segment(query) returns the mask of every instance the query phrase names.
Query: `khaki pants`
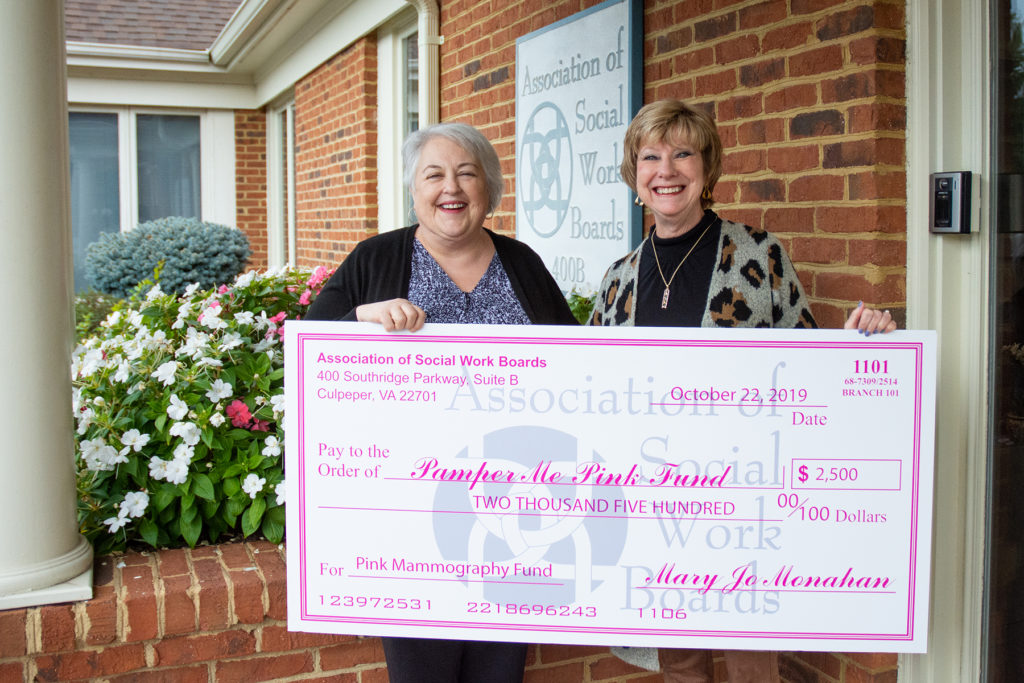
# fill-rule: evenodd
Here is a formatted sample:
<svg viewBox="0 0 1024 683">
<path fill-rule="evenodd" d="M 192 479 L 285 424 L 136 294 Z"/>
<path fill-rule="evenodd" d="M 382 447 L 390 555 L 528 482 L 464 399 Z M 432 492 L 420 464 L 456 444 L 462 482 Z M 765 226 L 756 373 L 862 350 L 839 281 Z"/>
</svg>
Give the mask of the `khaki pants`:
<svg viewBox="0 0 1024 683">
<path fill-rule="evenodd" d="M 659 655 L 665 683 L 714 683 L 714 672 L 711 650 L 659 649 Z M 724 650 L 728 683 L 779 683 L 778 660 L 778 652 Z"/>
</svg>

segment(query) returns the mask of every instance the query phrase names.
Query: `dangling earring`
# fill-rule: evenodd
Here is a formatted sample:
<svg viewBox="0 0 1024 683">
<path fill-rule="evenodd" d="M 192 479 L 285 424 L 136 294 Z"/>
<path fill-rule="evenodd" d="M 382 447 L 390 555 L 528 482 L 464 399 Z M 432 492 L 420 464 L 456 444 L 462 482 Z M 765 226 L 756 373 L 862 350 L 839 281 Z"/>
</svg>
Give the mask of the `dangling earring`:
<svg viewBox="0 0 1024 683">
<path fill-rule="evenodd" d="M 634 200 L 634 204 L 639 207 L 644 207 L 645 205 L 638 195 L 637 195 Z"/>
<path fill-rule="evenodd" d="M 711 192 L 706 184 L 702 191 L 701 195 L 701 199 L 708 200 L 712 198 Z"/>
</svg>

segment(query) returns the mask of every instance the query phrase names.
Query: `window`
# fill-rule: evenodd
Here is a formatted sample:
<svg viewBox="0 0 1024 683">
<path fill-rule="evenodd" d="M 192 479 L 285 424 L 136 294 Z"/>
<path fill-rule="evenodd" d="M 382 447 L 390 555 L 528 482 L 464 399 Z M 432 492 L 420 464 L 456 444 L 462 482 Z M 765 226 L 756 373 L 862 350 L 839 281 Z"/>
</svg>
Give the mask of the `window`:
<svg viewBox="0 0 1024 683">
<path fill-rule="evenodd" d="M 70 111 L 69 118 L 71 205 L 76 291 L 83 291 L 91 286 L 84 269 L 86 250 L 103 233 L 129 230 L 139 223 L 169 216 L 184 216 L 231 225 L 235 223 L 234 172 L 234 115 L 231 111 L 189 113 L 117 108 L 104 111 Z"/>
<path fill-rule="evenodd" d="M 198 116 L 141 114 L 136 117 L 138 186 L 138 211 L 139 223 L 170 216 L 200 217 L 200 159 L 199 120 Z"/>
<path fill-rule="evenodd" d="M 269 267 L 292 266 L 296 264 L 295 159 L 295 105 L 293 99 L 280 106 L 269 108 L 267 125 L 268 153 L 268 204 L 269 208 L 268 223 L 269 238 L 268 243 L 268 262 Z"/>
<path fill-rule="evenodd" d="M 378 149 L 379 230 L 384 231 L 404 226 L 414 221 L 412 214 L 412 200 L 402 182 L 401 146 L 408 135 L 419 128 L 419 78 L 418 37 L 416 29 L 416 17 L 414 12 L 403 16 L 382 30 L 378 37 L 378 96 L 379 106 Z"/>
<path fill-rule="evenodd" d="M 118 147 L 118 123 L 116 114 L 90 113 L 71 113 L 69 120 L 70 179 L 70 195 L 74 261 L 74 279 L 77 292 L 89 289 L 90 283 L 85 272 L 85 252 L 89 244 L 98 240 L 102 233 L 120 231 Z"/>
</svg>

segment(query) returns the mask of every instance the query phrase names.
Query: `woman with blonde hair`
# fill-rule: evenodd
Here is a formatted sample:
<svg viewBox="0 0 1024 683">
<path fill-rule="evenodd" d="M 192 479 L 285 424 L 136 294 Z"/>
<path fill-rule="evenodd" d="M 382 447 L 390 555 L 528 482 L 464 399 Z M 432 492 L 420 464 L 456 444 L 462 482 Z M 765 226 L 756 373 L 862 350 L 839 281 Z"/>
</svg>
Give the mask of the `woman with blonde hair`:
<svg viewBox="0 0 1024 683">
<path fill-rule="evenodd" d="M 630 124 L 625 135 L 621 175 L 655 219 L 647 237 L 635 250 L 611 264 L 597 292 L 589 325 L 817 328 L 798 275 L 779 240 L 763 229 L 722 219 L 713 210 L 713 191 L 722 171 L 722 144 L 713 119 L 705 111 L 673 99 L 644 105 Z M 662 649 L 658 652 L 633 649 L 616 651 L 623 659 L 662 670 L 669 683 L 710 683 L 713 679 L 711 651 Z M 729 683 L 766 683 L 779 681 L 777 652 L 725 651 Z M 870 309 L 861 304 L 851 313 L 844 326 L 868 335 L 897 329 L 889 312 Z"/>
</svg>

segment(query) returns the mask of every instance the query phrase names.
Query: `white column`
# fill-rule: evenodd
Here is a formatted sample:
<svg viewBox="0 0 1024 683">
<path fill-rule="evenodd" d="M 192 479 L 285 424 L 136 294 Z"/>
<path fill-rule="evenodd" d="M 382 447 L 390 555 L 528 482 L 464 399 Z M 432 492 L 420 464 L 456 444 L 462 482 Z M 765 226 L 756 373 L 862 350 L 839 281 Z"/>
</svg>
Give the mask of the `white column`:
<svg viewBox="0 0 1024 683">
<path fill-rule="evenodd" d="M 0 128 L 4 133 L 4 148 L 0 158 L 0 235 L 3 241 L 0 271 L 4 326 L 0 336 L 0 601 L 0 609 L 91 598 L 92 548 L 77 530 L 73 429 L 70 407 L 69 363 L 72 340 L 72 259 L 68 200 L 68 156 L 66 89 L 62 0 L 0 0 L 0 93 Z"/>
</svg>

